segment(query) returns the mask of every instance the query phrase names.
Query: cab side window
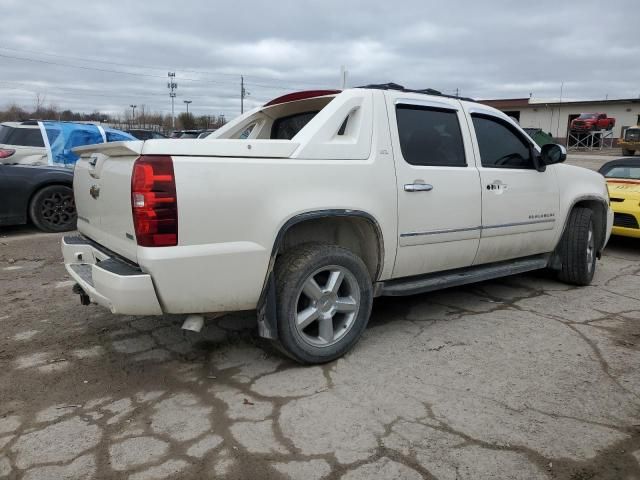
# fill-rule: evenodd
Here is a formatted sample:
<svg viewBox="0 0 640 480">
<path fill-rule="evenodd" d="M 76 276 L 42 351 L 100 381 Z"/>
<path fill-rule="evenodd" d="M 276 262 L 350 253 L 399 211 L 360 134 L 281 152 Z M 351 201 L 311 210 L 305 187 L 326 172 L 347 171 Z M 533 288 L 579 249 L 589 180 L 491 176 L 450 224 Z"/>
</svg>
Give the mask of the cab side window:
<svg viewBox="0 0 640 480">
<path fill-rule="evenodd" d="M 419 166 L 432 166 L 465 167 L 466 161 L 463 142 L 457 112 L 453 110 L 400 103 L 396 108 L 398 131 L 402 155 L 407 163 Z"/>
<path fill-rule="evenodd" d="M 529 143 L 509 124 L 491 116 L 472 114 L 472 118 L 481 158 L 481 164 L 485 168 L 535 169 L 532 154 L 532 149 Z"/>
</svg>

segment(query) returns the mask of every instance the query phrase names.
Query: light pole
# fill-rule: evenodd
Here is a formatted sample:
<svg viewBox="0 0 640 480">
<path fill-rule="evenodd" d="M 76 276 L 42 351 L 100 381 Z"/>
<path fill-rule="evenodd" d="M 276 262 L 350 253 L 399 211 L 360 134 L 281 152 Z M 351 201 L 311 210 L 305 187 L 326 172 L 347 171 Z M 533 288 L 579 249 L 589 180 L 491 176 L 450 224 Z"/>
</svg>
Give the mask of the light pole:
<svg viewBox="0 0 640 480">
<path fill-rule="evenodd" d="M 191 100 L 184 100 L 184 102 L 186 105 L 186 112 L 188 115 L 189 111 L 189 104 L 193 103 L 192 102 Z"/>
<path fill-rule="evenodd" d="M 171 108 L 172 128 L 175 129 L 174 101 L 176 96 L 175 89 L 177 89 L 178 84 L 175 81 L 175 76 L 176 76 L 175 72 L 168 72 L 169 81 L 167 85 L 170 90 L 170 94 L 169 95 L 171 99 Z"/>
<path fill-rule="evenodd" d="M 131 104 L 130 106 L 132 109 L 132 125 L 135 121 L 135 110 L 137 107 L 137 105 Z"/>
</svg>

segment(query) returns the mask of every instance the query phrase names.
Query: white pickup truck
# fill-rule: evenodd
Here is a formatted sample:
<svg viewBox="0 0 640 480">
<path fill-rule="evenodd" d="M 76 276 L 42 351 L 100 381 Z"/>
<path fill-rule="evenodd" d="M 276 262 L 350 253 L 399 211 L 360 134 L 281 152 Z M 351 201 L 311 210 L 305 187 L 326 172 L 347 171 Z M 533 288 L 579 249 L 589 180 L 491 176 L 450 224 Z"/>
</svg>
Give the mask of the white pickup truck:
<svg viewBox="0 0 640 480">
<path fill-rule="evenodd" d="M 364 332 L 375 296 L 415 294 L 538 269 L 554 269 L 562 281 L 587 286 L 611 231 L 612 219 L 605 179 L 596 172 L 561 164 L 566 155 L 561 145 L 547 145 L 541 149 L 505 114 L 474 101 L 387 84 L 336 91 L 312 91 L 285 95 L 239 117 L 205 139 L 113 143 L 76 149 L 82 155 L 75 169 L 74 187 L 80 236 L 65 237 L 62 242 L 65 264 L 84 303 L 95 302 L 118 314 L 140 315 L 187 314 L 198 321 L 204 313 L 256 310 L 260 335 L 274 340 L 284 352 L 301 363 L 324 363 L 345 354 Z"/>
</svg>

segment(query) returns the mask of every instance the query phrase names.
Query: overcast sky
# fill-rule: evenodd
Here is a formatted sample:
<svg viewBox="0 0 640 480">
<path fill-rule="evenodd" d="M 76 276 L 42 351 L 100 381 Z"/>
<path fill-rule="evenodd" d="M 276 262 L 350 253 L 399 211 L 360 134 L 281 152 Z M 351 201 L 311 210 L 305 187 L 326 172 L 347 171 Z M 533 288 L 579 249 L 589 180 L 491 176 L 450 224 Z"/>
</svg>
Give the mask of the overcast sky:
<svg viewBox="0 0 640 480">
<path fill-rule="evenodd" d="M 36 92 L 46 96 L 46 102 L 78 111 L 120 113 L 133 103 L 154 111 L 171 112 L 166 73 L 175 70 L 177 83 L 176 114 L 185 110 L 183 100 L 193 100 L 189 110 L 197 114 L 226 114 L 228 119 L 239 114 L 240 74 L 245 76 L 249 108 L 292 90 L 339 87 L 340 65 L 347 67 L 349 86 L 392 81 L 413 88 L 430 88 L 477 98 L 507 98 L 518 97 L 557 98 L 563 81 L 565 99 L 636 98 L 640 95 L 640 33 L 638 29 L 638 0 L 599 1 L 441 1 L 412 0 L 396 1 L 254 1 L 218 2 L 201 0 L 109 1 L 66 0 L 57 2 L 34 0 L 0 0 L 3 31 L 0 47 L 0 107 L 14 103 L 32 109 Z"/>
</svg>

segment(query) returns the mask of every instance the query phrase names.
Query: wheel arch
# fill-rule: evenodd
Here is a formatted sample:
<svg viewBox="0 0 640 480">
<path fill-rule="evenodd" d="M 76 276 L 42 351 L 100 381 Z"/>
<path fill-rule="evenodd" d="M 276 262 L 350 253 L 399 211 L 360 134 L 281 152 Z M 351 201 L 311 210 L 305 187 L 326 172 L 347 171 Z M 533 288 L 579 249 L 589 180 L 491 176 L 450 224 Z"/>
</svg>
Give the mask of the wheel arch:
<svg viewBox="0 0 640 480">
<path fill-rule="evenodd" d="M 604 247 L 604 243 L 606 239 L 607 217 L 608 205 L 607 201 L 600 197 L 590 195 L 586 195 L 575 198 L 568 209 L 560 236 L 550 263 L 551 268 L 558 269 L 562 256 L 561 245 L 562 247 L 562 240 L 564 236 L 570 219 L 571 213 L 574 209 L 579 207 L 588 208 L 593 212 L 594 232 L 596 234 L 597 258 L 600 258 Z"/>
<path fill-rule="evenodd" d="M 40 183 L 39 183 L 32 188 L 30 192 L 25 206 L 26 210 L 25 215 L 29 221 L 34 221 L 31 217 L 31 206 L 35 195 L 45 188 L 52 186 L 64 186 L 70 188 L 73 192 L 73 186 L 72 181 L 67 182 L 56 179 L 51 179 Z"/>
<path fill-rule="evenodd" d="M 274 239 L 266 275 L 257 308 L 259 332 L 265 338 L 277 338 L 275 287 L 273 272 L 276 259 L 283 251 L 304 243 L 319 242 L 337 244 L 353 251 L 362 258 L 370 273 L 372 282 L 376 281 L 382 271 L 384 258 L 384 241 L 381 228 L 374 216 L 365 211 L 348 209 L 323 209 L 296 214 L 287 219 L 280 227 Z M 368 236 L 366 232 L 373 233 L 373 240 Z"/>
</svg>

